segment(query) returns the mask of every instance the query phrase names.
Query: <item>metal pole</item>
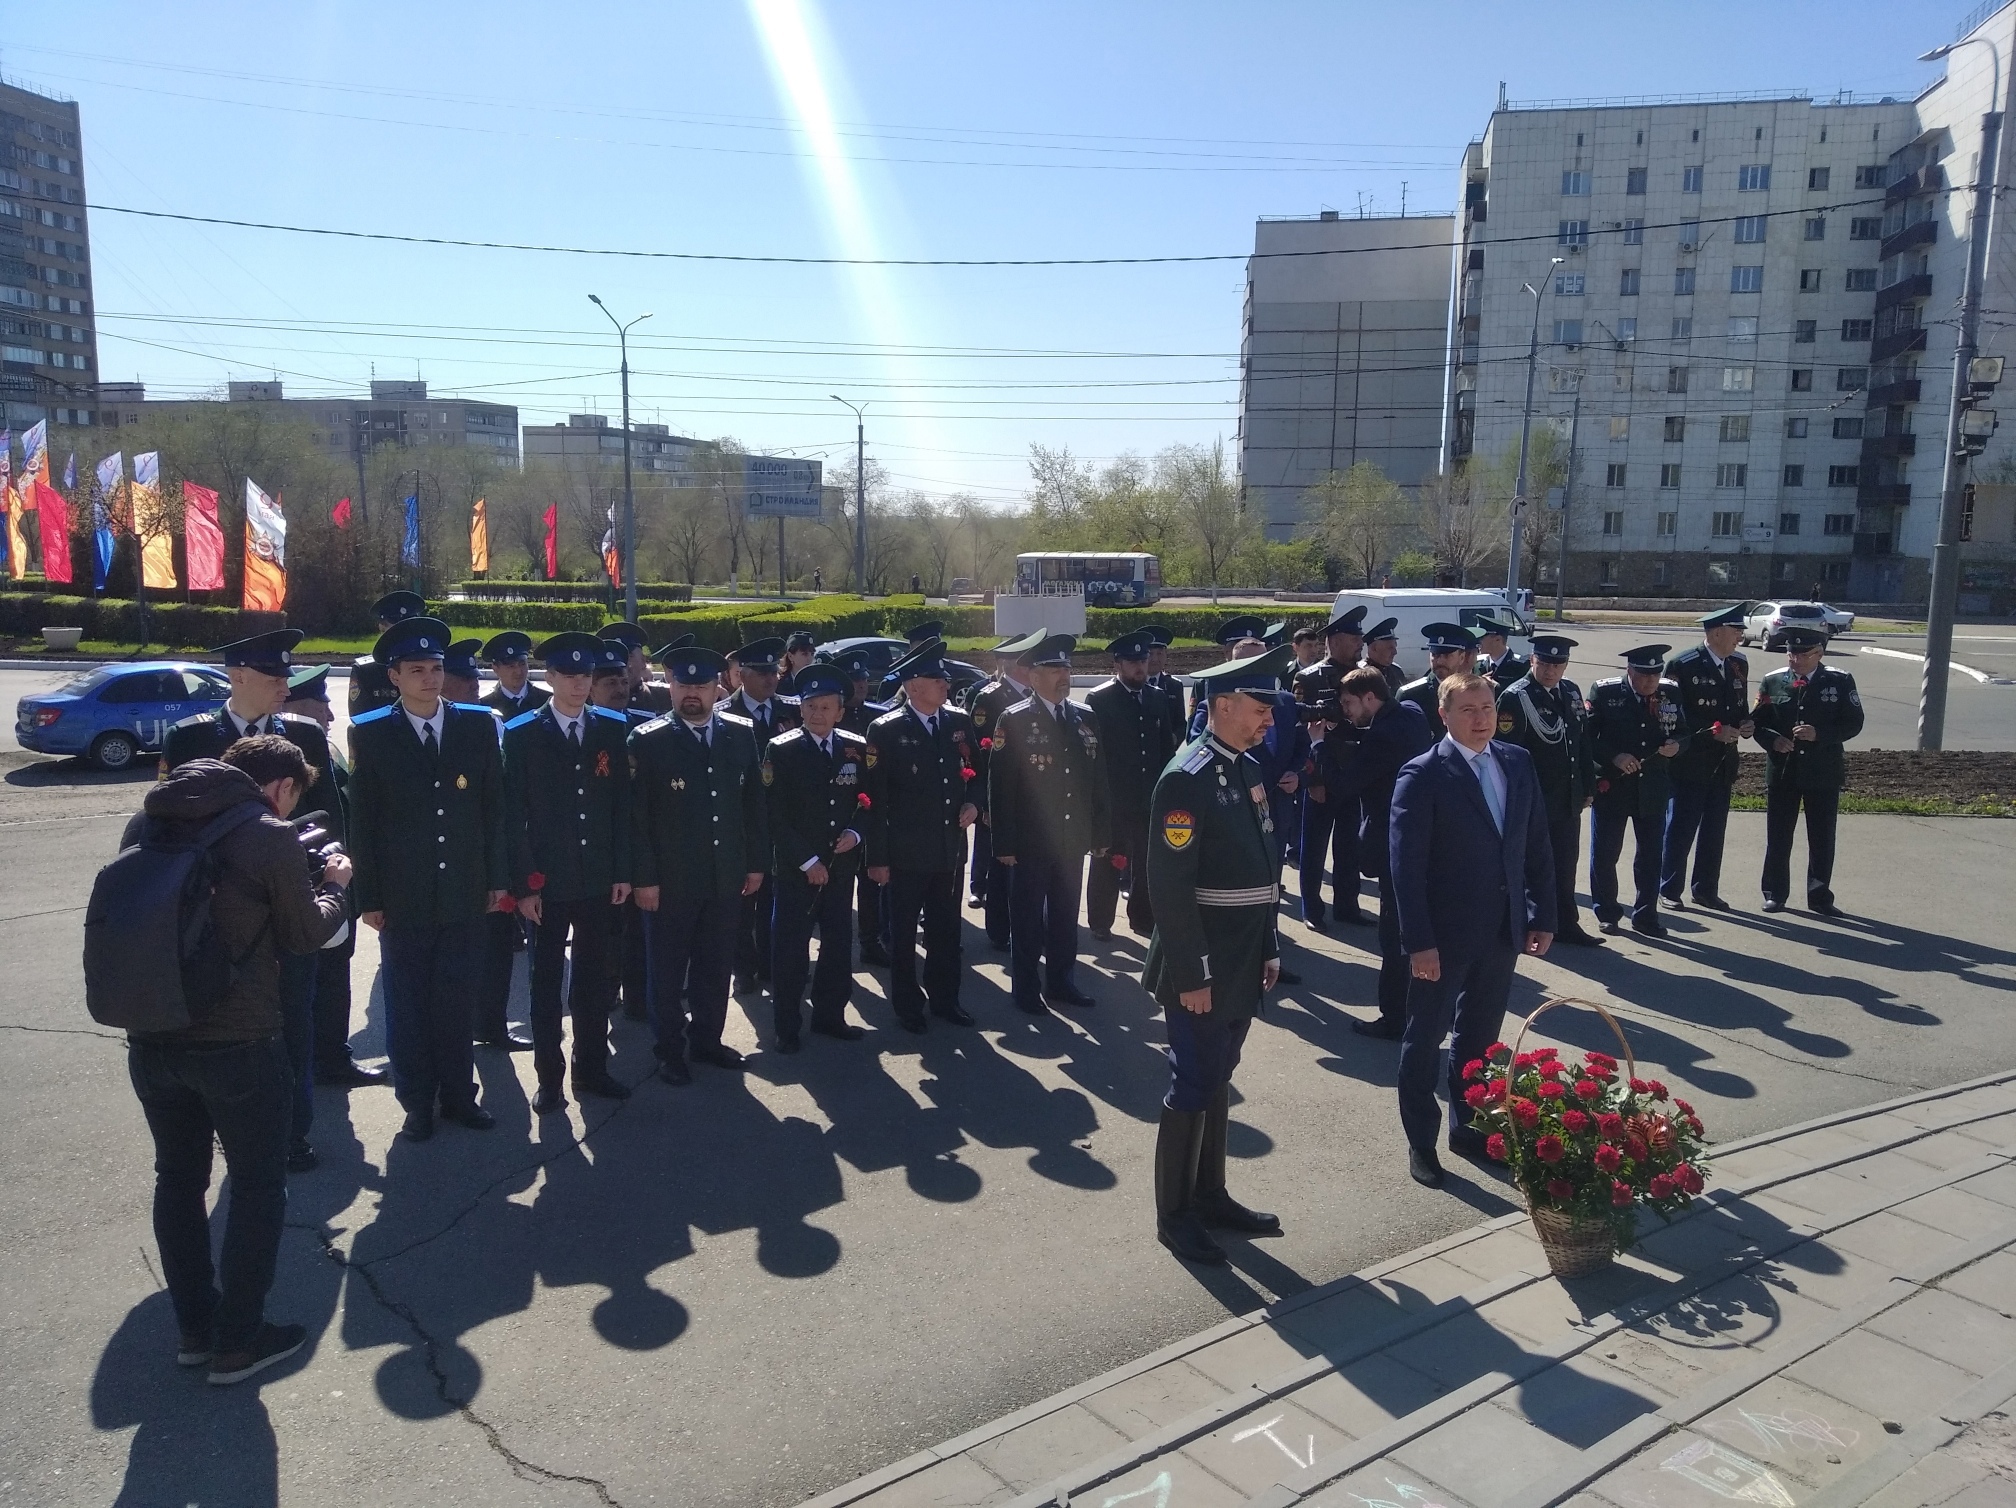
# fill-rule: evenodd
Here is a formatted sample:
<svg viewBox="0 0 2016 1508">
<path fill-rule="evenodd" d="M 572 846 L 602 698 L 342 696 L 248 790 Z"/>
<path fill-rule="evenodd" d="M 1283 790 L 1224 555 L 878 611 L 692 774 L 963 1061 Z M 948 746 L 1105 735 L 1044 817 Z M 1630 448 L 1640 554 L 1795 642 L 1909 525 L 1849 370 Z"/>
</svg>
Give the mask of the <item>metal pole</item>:
<svg viewBox="0 0 2016 1508">
<path fill-rule="evenodd" d="M 414 482 L 413 495 L 415 501 L 416 545 L 413 569 L 412 590 L 423 595 L 424 569 L 424 527 L 419 523 L 423 504 L 422 492 L 424 476 L 417 468 L 413 473 Z"/>
<path fill-rule="evenodd" d="M 622 402 L 624 498 L 623 521 L 624 618 L 634 624 L 638 617 L 636 550 L 636 528 L 632 471 L 632 449 L 627 356 L 627 330 L 619 326 L 619 337 Z"/>
<path fill-rule="evenodd" d="M 1923 750 L 1942 750 L 1960 562 L 1960 537 L 1968 462 L 1959 442 L 1962 416 L 1968 405 L 1968 371 L 1977 349 L 1985 256 L 1992 220 L 1993 192 L 2003 117 L 1997 51 L 1993 109 L 1984 114 L 1968 235 L 1969 240 L 1945 436 L 1942 489 L 1930 575 L 1926 648 L 1921 694 L 1918 747 Z"/>
<path fill-rule="evenodd" d="M 857 413 L 857 495 L 856 518 L 856 589 L 865 596 L 868 590 L 867 565 L 867 534 L 865 504 L 865 403 L 858 405 L 836 395 L 828 395 Z"/>
<path fill-rule="evenodd" d="M 1564 485 L 1557 568 L 1556 623 L 1565 621 L 1565 578 L 1568 559 L 1568 540 L 1572 514 L 1572 503 L 1577 461 L 1577 447 L 1579 436 L 1579 413 L 1581 401 L 1581 387 L 1578 379 L 1571 419 L 1570 444 Z"/>
<path fill-rule="evenodd" d="M 1522 418 L 1518 466 L 1510 531 L 1507 582 L 1507 603 L 1517 607 L 1520 572 L 1519 558 L 1523 540 L 1523 515 L 1526 504 L 1533 396 L 1537 366 L 1538 334 L 1547 280 L 1564 259 L 1553 257 L 1538 289 L 1527 284 L 1535 299 Z"/>
<path fill-rule="evenodd" d="M 787 597 L 786 581 L 785 540 L 785 516 L 781 513 L 777 516 L 779 564 L 779 599 Z"/>
</svg>

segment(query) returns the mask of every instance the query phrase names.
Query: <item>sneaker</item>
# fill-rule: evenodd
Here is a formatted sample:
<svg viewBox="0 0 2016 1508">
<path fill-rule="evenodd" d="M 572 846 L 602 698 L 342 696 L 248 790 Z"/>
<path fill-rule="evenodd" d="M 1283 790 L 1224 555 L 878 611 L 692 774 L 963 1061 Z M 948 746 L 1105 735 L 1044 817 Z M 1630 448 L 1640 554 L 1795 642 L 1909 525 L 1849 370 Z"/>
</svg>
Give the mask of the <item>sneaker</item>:
<svg viewBox="0 0 2016 1508">
<path fill-rule="evenodd" d="M 299 1325 L 275 1325 L 267 1323 L 261 1326 L 250 1346 L 242 1350 L 218 1353 L 211 1358 L 208 1382 L 213 1385 L 231 1385 L 242 1381 L 296 1354 L 306 1342 L 307 1329 Z"/>
<path fill-rule="evenodd" d="M 212 1359 L 213 1350 L 209 1335 L 196 1335 L 181 1333 L 175 1362 L 180 1367 L 194 1367 L 206 1364 Z"/>
</svg>

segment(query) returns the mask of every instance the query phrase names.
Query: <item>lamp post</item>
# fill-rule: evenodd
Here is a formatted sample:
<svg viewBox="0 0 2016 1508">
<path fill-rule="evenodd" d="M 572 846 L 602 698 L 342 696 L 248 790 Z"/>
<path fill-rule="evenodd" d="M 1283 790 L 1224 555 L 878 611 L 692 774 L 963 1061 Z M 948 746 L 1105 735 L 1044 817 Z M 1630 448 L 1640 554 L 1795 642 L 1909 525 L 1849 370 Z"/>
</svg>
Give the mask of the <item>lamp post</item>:
<svg viewBox="0 0 2016 1508">
<path fill-rule="evenodd" d="M 867 403 L 856 404 L 836 395 L 828 395 L 855 413 L 857 420 L 857 498 L 856 521 L 856 586 L 864 597 L 867 593 L 867 539 L 865 505 L 865 422 L 863 416 Z"/>
<path fill-rule="evenodd" d="M 1579 436 L 1579 416 L 1582 398 L 1580 381 L 1578 377 L 1571 421 L 1567 469 L 1564 478 L 1557 565 L 1556 622 L 1565 622 L 1565 582 L 1569 553 L 1569 533 L 1571 522 Z"/>
<path fill-rule="evenodd" d="M 1988 46 L 1994 59 L 1990 107 L 1983 115 L 1968 234 L 1968 244 L 1945 437 L 1941 494 L 1929 581 L 1926 646 L 1920 704 L 1918 748 L 1928 751 L 1942 748 L 1960 560 L 1960 538 L 1968 462 L 1961 443 L 1962 416 L 1969 406 L 1969 369 L 1977 350 L 1985 255 L 1990 234 L 2003 119 L 1999 49 L 1986 38 L 1972 37 L 1927 51 L 1919 61 L 1938 61 L 1969 42 Z"/>
<path fill-rule="evenodd" d="M 624 491 L 622 559 L 625 591 L 624 612 L 626 621 L 636 623 L 638 615 L 636 580 L 636 536 L 632 466 L 627 353 L 627 330 L 653 315 L 647 311 L 627 323 L 618 322 L 596 294 L 587 295 L 609 319 L 619 334 L 622 416 Z"/>
<path fill-rule="evenodd" d="M 1531 284 L 1522 285 L 1535 299 L 1520 439 L 1519 457 L 1510 531 L 1507 588 L 1507 602 L 1516 610 L 1518 601 L 1524 511 L 1527 504 L 1528 464 L 1540 321 L 1547 283 L 1554 268 L 1563 264 L 1564 257 L 1550 258 L 1548 273 L 1537 289 Z"/>
</svg>

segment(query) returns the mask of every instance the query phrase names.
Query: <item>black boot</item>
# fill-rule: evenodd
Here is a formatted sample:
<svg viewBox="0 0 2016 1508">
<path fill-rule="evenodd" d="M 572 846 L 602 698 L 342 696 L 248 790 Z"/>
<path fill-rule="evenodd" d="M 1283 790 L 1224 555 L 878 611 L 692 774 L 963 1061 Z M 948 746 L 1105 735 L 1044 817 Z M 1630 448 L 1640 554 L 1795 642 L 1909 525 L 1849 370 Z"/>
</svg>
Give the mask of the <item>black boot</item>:
<svg viewBox="0 0 2016 1508">
<path fill-rule="evenodd" d="M 1226 1189 L 1226 1147 L 1229 1117 L 1229 1086 L 1221 1086 L 1203 1116 L 1203 1132 L 1191 1207 L 1205 1226 L 1229 1229 L 1257 1235 L 1279 1235 L 1283 1230 L 1278 1216 L 1246 1208 L 1231 1197 Z"/>
<path fill-rule="evenodd" d="M 1180 1258 L 1201 1264 L 1220 1265 L 1227 1260 L 1224 1252 L 1211 1237 L 1190 1206 L 1204 1122 L 1203 1113 L 1178 1111 L 1163 1107 L 1155 1158 L 1155 1188 L 1158 1240 Z"/>
</svg>

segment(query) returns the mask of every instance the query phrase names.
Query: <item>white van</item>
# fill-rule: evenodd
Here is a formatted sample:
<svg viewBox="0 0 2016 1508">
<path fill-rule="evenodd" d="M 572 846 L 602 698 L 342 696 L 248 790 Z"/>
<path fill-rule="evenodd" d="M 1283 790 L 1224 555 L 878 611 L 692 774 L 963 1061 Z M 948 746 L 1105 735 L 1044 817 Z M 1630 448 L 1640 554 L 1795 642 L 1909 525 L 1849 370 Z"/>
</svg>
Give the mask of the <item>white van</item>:
<svg viewBox="0 0 2016 1508">
<path fill-rule="evenodd" d="M 1348 590 L 1338 593 L 1331 609 L 1332 618 L 1362 605 L 1366 611 L 1364 626 L 1368 630 L 1387 617 L 1395 617 L 1399 648 L 1395 663 L 1412 678 L 1428 673 L 1428 658 L 1421 632 L 1429 623 L 1452 622 L 1471 627 L 1486 616 L 1520 621 L 1526 631 L 1509 641 L 1511 649 L 1523 655 L 1530 654 L 1531 623 L 1510 608 L 1502 590 L 1439 588 L 1414 588 L 1410 589 Z"/>
</svg>

